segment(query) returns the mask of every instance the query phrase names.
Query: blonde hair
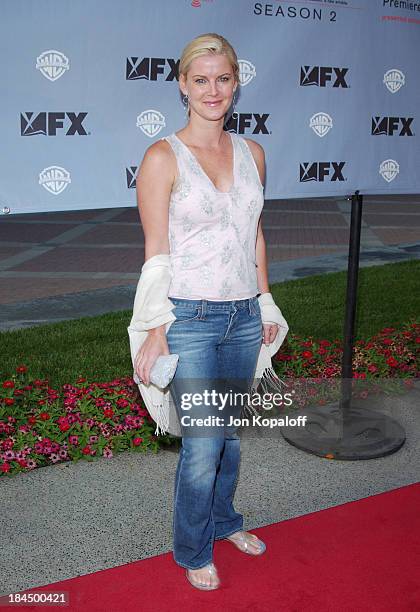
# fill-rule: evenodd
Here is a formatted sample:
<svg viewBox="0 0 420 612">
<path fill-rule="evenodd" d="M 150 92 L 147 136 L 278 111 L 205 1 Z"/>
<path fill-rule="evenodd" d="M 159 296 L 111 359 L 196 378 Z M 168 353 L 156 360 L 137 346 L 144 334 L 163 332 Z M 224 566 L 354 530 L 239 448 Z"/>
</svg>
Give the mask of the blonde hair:
<svg viewBox="0 0 420 612">
<path fill-rule="evenodd" d="M 184 75 L 185 79 L 191 63 L 195 58 L 211 53 L 226 55 L 233 69 L 235 81 L 239 81 L 239 66 L 237 56 L 231 44 L 222 36 L 216 33 L 208 33 L 199 36 L 190 41 L 184 49 L 181 55 L 179 66 L 179 75 Z"/>
<path fill-rule="evenodd" d="M 222 36 L 216 33 L 208 33 L 198 36 L 188 43 L 182 52 L 179 64 L 178 74 L 186 77 L 192 61 L 196 58 L 204 55 L 213 54 L 221 54 L 226 56 L 232 67 L 235 81 L 239 83 L 239 64 L 235 51 L 229 42 Z"/>
</svg>

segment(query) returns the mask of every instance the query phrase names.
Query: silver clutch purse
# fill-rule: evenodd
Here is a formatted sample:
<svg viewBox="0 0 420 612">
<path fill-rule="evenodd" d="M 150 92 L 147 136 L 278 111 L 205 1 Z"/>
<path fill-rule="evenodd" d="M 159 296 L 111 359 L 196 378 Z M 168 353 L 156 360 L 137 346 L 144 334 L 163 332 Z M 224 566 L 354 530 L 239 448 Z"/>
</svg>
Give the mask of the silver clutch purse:
<svg viewBox="0 0 420 612">
<path fill-rule="evenodd" d="M 179 358 L 179 354 L 171 354 L 169 355 L 162 355 L 157 358 L 150 371 L 150 381 L 160 388 L 164 389 L 171 382 L 176 370 Z"/>
</svg>

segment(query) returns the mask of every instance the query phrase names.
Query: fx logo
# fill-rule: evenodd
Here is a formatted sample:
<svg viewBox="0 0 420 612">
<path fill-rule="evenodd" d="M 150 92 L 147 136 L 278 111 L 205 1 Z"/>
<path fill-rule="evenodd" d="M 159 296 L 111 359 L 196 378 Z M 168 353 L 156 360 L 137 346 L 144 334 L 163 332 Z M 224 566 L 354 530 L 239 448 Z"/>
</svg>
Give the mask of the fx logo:
<svg viewBox="0 0 420 612">
<path fill-rule="evenodd" d="M 158 75 L 164 74 L 166 65 L 168 65 L 169 71 L 164 81 L 169 81 L 178 80 L 179 76 L 178 72 L 179 64 L 179 58 L 177 61 L 171 58 L 151 58 L 147 57 L 143 58 L 132 57 L 127 58 L 126 67 L 126 80 L 135 80 L 144 79 L 152 81 L 158 81 Z"/>
<path fill-rule="evenodd" d="M 225 125 L 225 129 L 230 132 L 235 132 L 238 134 L 243 134 L 251 131 L 251 126 L 255 121 L 255 124 L 251 132 L 253 134 L 270 134 L 265 124 L 269 117 L 269 114 L 241 113 L 236 113 L 235 111 Z"/>
<path fill-rule="evenodd" d="M 326 177 L 330 176 L 330 172 L 333 171 L 330 182 L 339 181 L 345 181 L 342 172 L 345 162 L 320 162 L 306 163 L 307 162 L 300 164 L 300 182 L 307 182 L 312 181 L 319 182 L 323 182 Z"/>
<path fill-rule="evenodd" d="M 136 177 L 138 169 L 138 166 L 129 166 L 131 167 L 126 167 L 126 176 L 127 188 L 136 188 Z"/>
<path fill-rule="evenodd" d="M 391 136 L 399 130 L 400 121 L 402 125 L 398 135 L 401 136 L 414 136 L 410 128 L 413 118 L 396 117 L 372 117 L 372 128 L 371 135 L 387 135 Z"/>
<path fill-rule="evenodd" d="M 300 86 L 311 86 L 326 87 L 328 82 L 333 82 L 332 87 L 336 88 L 340 87 L 344 88 L 348 88 L 345 78 L 348 68 L 338 68 L 314 66 L 301 66 L 300 77 Z M 334 74 L 334 82 L 333 79 L 333 72 Z"/>
<path fill-rule="evenodd" d="M 66 117 L 70 123 L 65 135 L 71 136 L 76 134 L 81 135 L 88 135 L 82 124 L 88 113 L 82 112 L 77 114 L 72 112 L 41 112 L 34 116 L 33 112 L 20 113 L 21 129 L 21 136 L 43 135 L 54 136 L 57 134 L 57 129 L 63 129 Z"/>
</svg>

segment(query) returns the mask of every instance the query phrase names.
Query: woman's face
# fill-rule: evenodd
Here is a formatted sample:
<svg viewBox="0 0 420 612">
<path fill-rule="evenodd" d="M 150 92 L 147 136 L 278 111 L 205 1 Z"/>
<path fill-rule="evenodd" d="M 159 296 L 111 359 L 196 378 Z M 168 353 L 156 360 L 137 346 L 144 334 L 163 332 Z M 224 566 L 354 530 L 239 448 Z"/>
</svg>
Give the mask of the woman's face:
<svg viewBox="0 0 420 612">
<path fill-rule="evenodd" d="M 180 75 L 179 81 L 181 89 L 184 95 L 188 93 L 191 113 L 195 113 L 206 119 L 213 120 L 217 120 L 224 117 L 231 104 L 233 95 L 238 84 L 234 81 L 234 76 L 233 69 L 227 57 L 221 54 L 217 55 L 208 54 L 194 59 L 191 63 L 188 71 L 186 81 L 183 75 Z"/>
</svg>

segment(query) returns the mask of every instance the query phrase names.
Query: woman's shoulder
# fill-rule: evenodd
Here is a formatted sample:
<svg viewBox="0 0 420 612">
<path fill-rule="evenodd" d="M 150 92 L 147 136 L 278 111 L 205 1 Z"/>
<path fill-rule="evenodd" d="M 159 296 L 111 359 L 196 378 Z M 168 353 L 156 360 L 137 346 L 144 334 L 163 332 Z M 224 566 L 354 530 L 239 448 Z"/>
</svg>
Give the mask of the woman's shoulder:
<svg viewBox="0 0 420 612">
<path fill-rule="evenodd" d="M 163 168 L 167 165 L 172 168 L 175 163 L 175 159 L 172 147 L 168 141 L 162 138 L 148 146 L 144 153 L 143 161 L 149 164 L 159 167 L 163 164 Z"/>
<path fill-rule="evenodd" d="M 257 142 L 253 140 L 248 138 L 242 137 L 250 149 L 254 157 L 260 158 L 264 159 L 265 155 L 265 153 L 263 147 Z"/>
<path fill-rule="evenodd" d="M 247 144 L 253 158 L 258 171 L 259 176 L 261 184 L 264 184 L 265 178 L 265 153 L 263 147 L 258 143 L 253 140 L 246 138 L 242 137 L 244 142 Z"/>
<path fill-rule="evenodd" d="M 146 150 L 145 155 L 156 157 L 168 157 L 172 151 L 171 147 L 169 143 L 164 137 L 151 144 Z"/>
<path fill-rule="evenodd" d="M 158 179 L 162 179 L 164 175 L 170 177 L 173 184 L 176 174 L 176 159 L 169 142 L 163 139 L 160 139 L 148 146 L 144 153 L 143 160 L 141 164 L 142 173 L 147 172 L 148 176 L 155 177 Z"/>
<path fill-rule="evenodd" d="M 265 153 L 263 148 L 260 144 L 253 140 L 243 137 L 244 142 L 245 141 L 249 148 L 258 167 L 264 167 L 265 161 Z"/>
</svg>

